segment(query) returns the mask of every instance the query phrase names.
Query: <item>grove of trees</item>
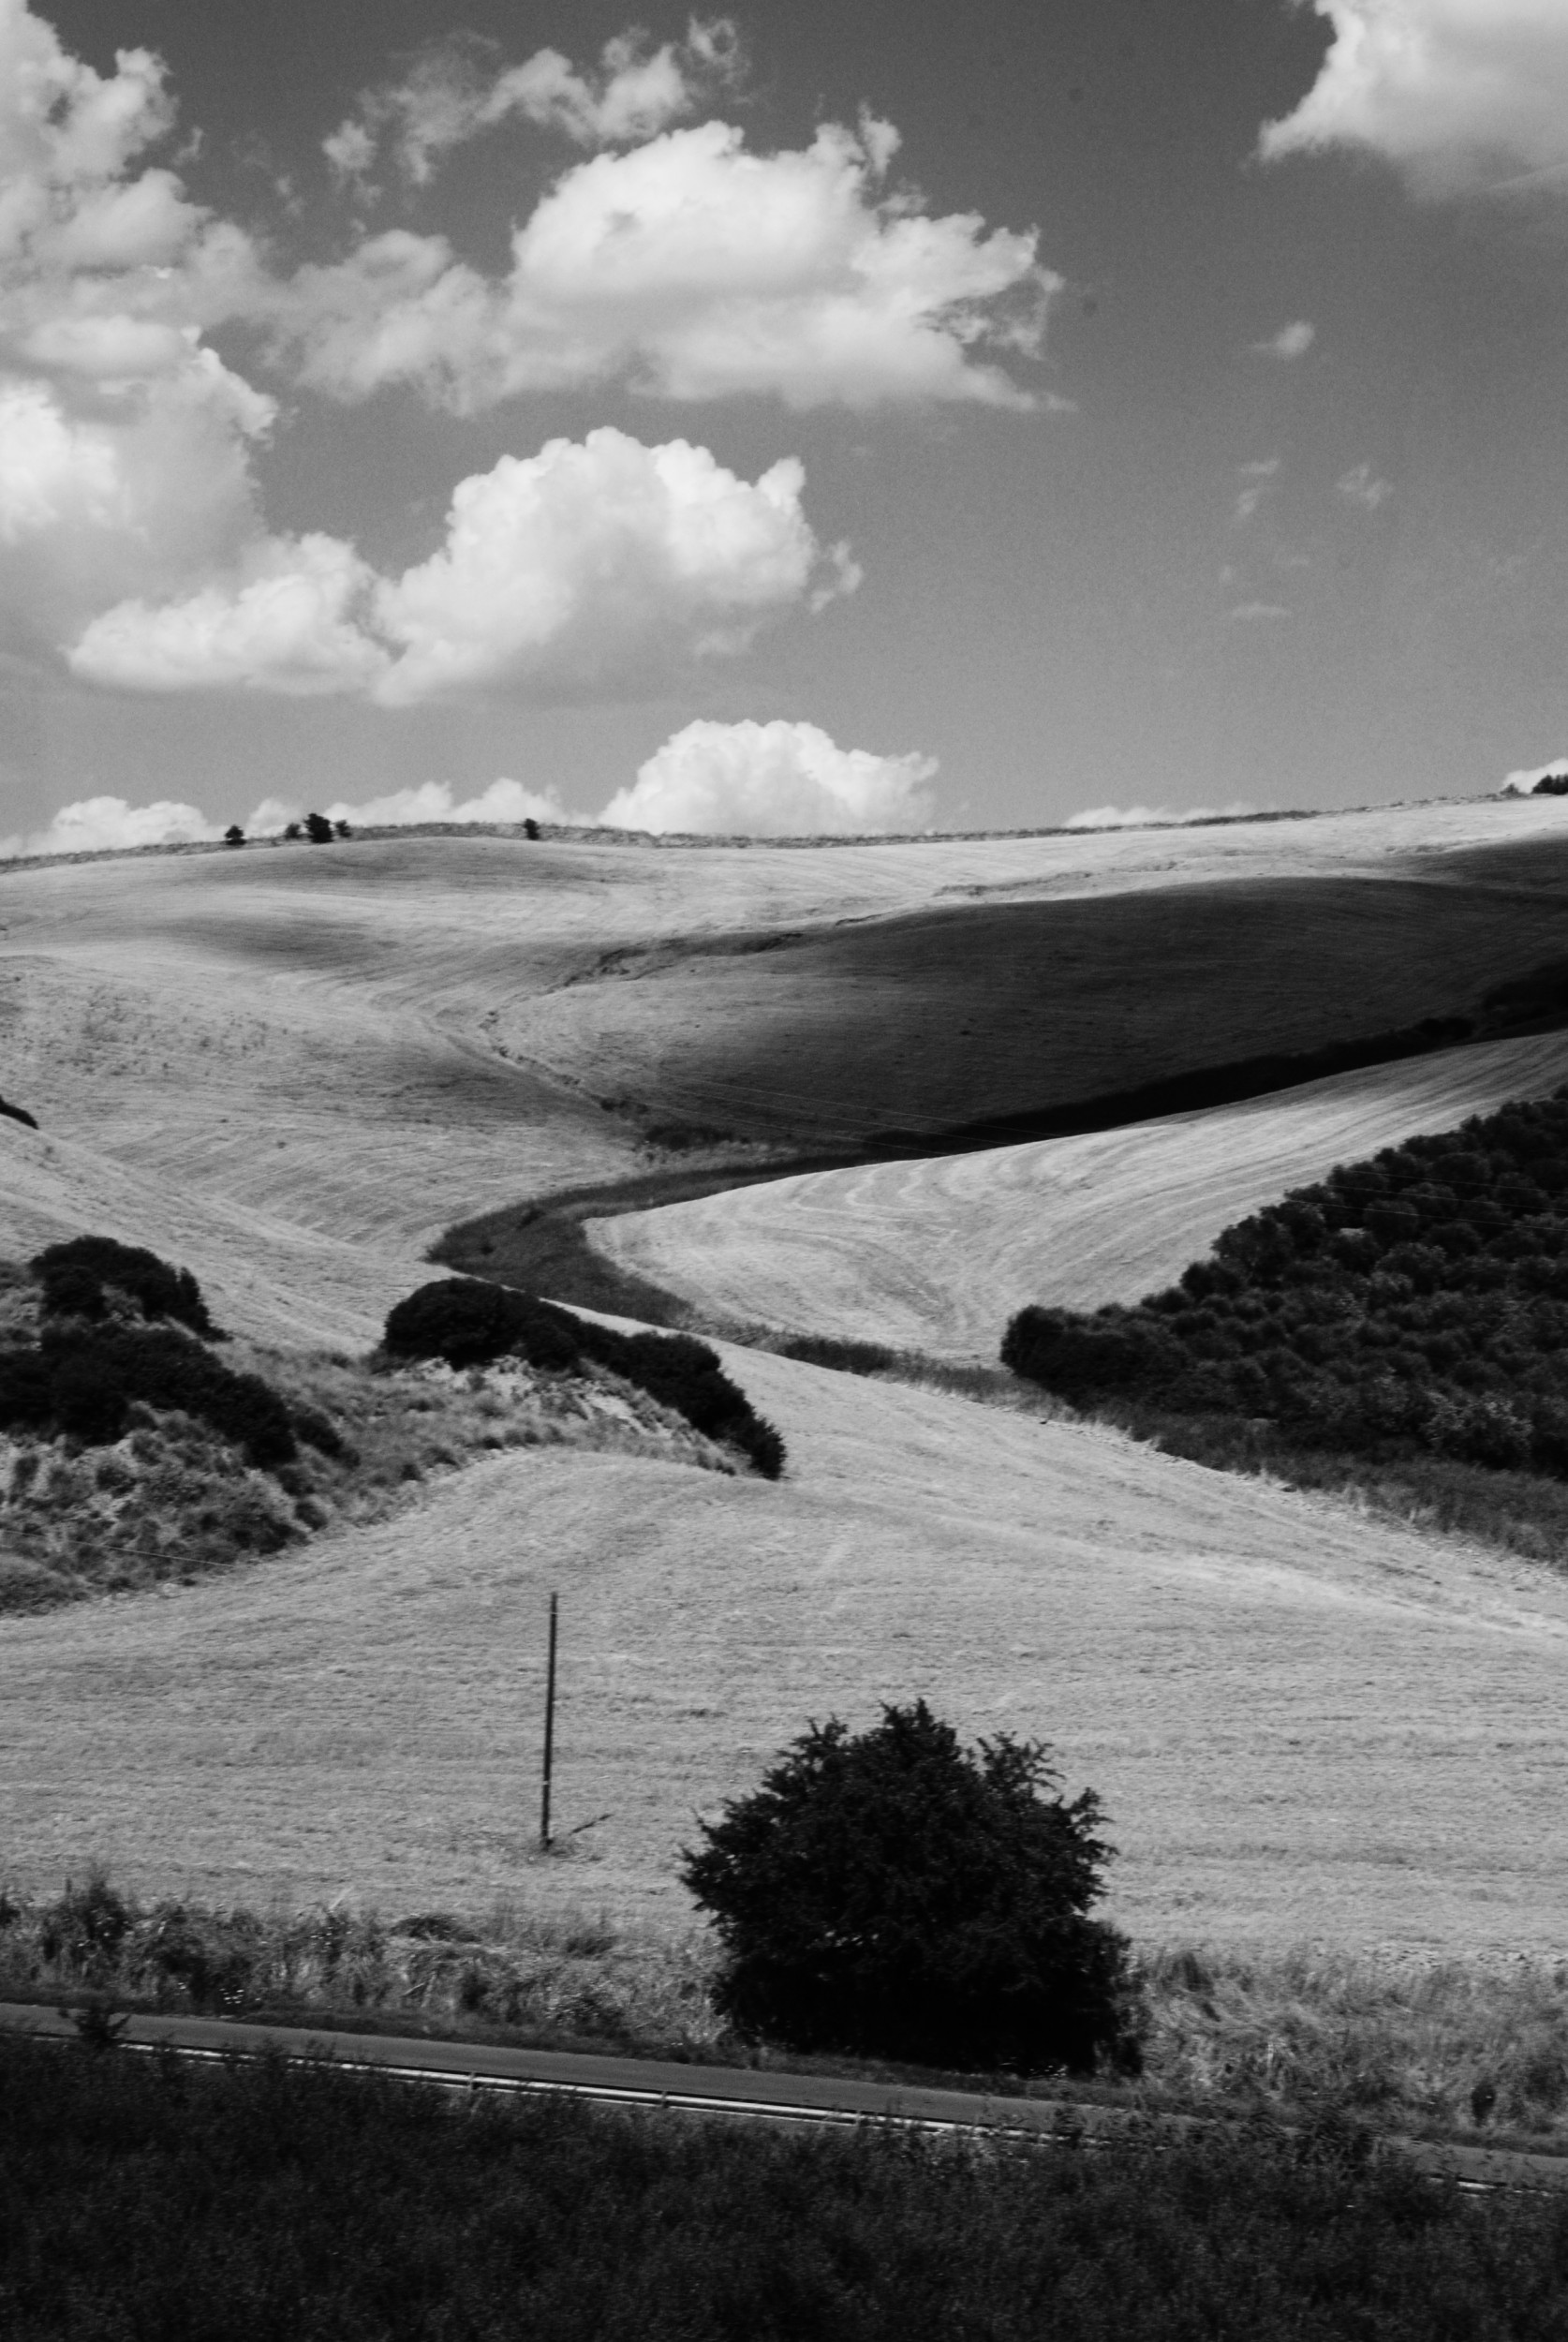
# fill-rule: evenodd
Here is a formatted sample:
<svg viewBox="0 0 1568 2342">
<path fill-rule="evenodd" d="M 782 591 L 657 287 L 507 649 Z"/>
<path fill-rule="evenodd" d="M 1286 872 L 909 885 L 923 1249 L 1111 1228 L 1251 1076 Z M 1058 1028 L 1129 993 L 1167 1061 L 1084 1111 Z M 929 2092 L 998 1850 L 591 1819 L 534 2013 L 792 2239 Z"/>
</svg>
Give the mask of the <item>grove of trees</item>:
<svg viewBox="0 0 1568 2342">
<path fill-rule="evenodd" d="M 1176 1285 L 1130 1307 L 1112 1305 L 1088 1312 L 1028 1306 L 1009 1324 L 1002 1362 L 1059 1396 L 1086 1406 L 1127 1397 L 1189 1415 L 1235 1414 L 1278 1424 L 1302 1442 L 1352 1450 L 1413 1450 L 1568 1477 L 1568 1088 L 1542 1100 L 1515 1103 L 1452 1132 L 1417 1138 L 1345 1167 L 1222 1232 L 1210 1256 L 1191 1265 Z"/>
</svg>

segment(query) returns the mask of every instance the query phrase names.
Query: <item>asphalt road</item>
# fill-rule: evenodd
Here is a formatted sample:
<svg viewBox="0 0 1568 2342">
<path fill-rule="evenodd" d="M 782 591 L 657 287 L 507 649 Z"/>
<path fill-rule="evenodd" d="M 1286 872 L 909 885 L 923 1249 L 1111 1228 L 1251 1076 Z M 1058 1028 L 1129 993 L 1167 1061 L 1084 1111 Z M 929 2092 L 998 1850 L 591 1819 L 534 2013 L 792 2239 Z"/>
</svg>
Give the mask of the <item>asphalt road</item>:
<svg viewBox="0 0 1568 2342">
<path fill-rule="evenodd" d="M 173 2015 L 127 2015 L 119 2038 L 122 2047 L 145 2053 L 164 2046 L 192 2058 L 248 2057 L 269 2052 L 458 2090 L 524 2096 L 568 2095 L 605 2105 L 814 2127 L 889 2126 L 938 2135 L 961 2133 L 1102 2147 L 1130 2142 L 1171 2143 L 1208 2126 L 1198 2116 L 1150 2114 L 1059 2098 L 964 2093 L 912 2084 L 504 2046 Z M 1568 2157 L 1458 2143 L 1384 2140 L 1434 2179 L 1452 2178 L 1468 2190 L 1568 2188 Z M 0 2003 L 0 2032 L 68 2043 L 77 2032 L 70 2017 L 52 2006 Z"/>
</svg>

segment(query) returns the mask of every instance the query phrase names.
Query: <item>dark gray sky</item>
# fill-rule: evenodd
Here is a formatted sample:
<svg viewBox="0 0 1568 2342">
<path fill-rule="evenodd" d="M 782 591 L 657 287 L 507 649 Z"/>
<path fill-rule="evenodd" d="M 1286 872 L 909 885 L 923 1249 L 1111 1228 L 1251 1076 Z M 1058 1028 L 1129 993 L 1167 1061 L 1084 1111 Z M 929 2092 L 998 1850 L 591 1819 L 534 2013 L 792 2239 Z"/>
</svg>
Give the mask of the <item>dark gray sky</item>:
<svg viewBox="0 0 1568 2342">
<path fill-rule="evenodd" d="M 1487 788 L 1568 746 L 1568 7 L 1549 0 L 973 0 L 968 8 L 763 0 L 692 43 L 685 11 L 642 9 L 644 44 L 601 60 L 629 20 L 604 7 L 61 0 L 40 13 L 0 0 L 0 548 L 8 617 L 0 663 L 0 831 L 36 834 L 67 802 L 179 800 L 224 822 L 269 798 L 360 804 L 434 781 L 468 800 L 500 778 L 596 812 L 673 736 L 702 723 L 622 813 L 673 825 L 787 827 L 886 825 L 919 802 L 940 827 L 1047 824 L 1087 808 L 1333 805 Z M 850 764 L 738 726 L 819 726 Z M 644 453 L 677 439 L 704 453 L 671 469 Z M 701 148 L 709 123 L 745 140 Z"/>
</svg>

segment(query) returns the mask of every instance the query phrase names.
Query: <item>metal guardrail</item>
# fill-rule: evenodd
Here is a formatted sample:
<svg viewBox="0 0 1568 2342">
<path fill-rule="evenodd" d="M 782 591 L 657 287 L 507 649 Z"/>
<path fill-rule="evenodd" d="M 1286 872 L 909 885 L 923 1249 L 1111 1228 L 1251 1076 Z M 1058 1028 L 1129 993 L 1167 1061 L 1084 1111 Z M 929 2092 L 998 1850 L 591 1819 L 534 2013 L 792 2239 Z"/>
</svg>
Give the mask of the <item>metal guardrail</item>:
<svg viewBox="0 0 1568 2342">
<path fill-rule="evenodd" d="M 918 2085 L 660 2061 L 215 2019 L 130 2013 L 116 2038 L 121 2049 L 148 2055 L 163 2051 L 201 2064 L 273 2057 L 459 2092 L 517 2098 L 570 2097 L 599 2106 L 835 2129 L 863 2128 L 1102 2150 L 1119 2145 L 1169 2146 L 1217 2128 L 1239 2127 L 1222 2117 L 1142 2112 L 1067 2099 L 957 2092 Z M 1433 2181 L 1450 2181 L 1467 2193 L 1568 2191 L 1568 2157 L 1380 2134 L 1374 2152 L 1397 2153 Z M 0 2004 L 0 2032 L 65 2045 L 79 2038 L 71 2011 L 43 2005 Z"/>
</svg>

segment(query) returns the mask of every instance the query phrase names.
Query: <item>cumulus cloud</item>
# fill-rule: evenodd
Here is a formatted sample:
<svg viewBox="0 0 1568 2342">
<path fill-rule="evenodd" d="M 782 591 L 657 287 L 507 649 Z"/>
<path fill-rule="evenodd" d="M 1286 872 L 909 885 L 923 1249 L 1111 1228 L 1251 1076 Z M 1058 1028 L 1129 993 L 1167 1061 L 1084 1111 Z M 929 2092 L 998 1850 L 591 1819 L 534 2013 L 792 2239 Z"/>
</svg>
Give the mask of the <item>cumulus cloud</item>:
<svg viewBox="0 0 1568 2342">
<path fill-rule="evenodd" d="M 389 665 L 388 653 L 356 623 L 355 605 L 369 595 L 372 573 L 349 546 L 321 534 L 295 540 L 270 540 L 250 551 L 236 576 L 160 606 L 137 598 L 118 603 L 89 623 L 68 656 L 77 674 L 100 684 L 155 691 L 248 686 L 301 696 L 376 686 Z"/>
<path fill-rule="evenodd" d="M 603 824 L 647 831 L 768 837 L 907 833 L 929 826 L 932 802 L 925 786 L 938 772 L 937 760 L 915 753 L 891 756 L 838 748 L 827 733 L 811 723 L 698 720 L 676 733 L 640 767 L 634 783 L 613 797 L 599 818 Z"/>
<path fill-rule="evenodd" d="M 303 268 L 272 300 L 274 346 L 318 391 L 351 402 L 394 381 L 416 383 L 432 401 L 466 413 L 520 393 L 623 378 L 637 391 L 680 401 L 769 393 L 798 408 L 944 399 L 1023 409 L 1037 403 L 996 362 L 1041 355 L 1048 300 L 1061 282 L 1038 264 L 1036 232 L 992 231 L 972 213 L 931 217 L 910 193 L 885 185 L 898 134 L 868 117 L 857 132 L 825 124 L 806 151 L 751 155 L 740 130 L 715 120 L 661 135 L 626 153 L 601 153 L 566 171 L 513 236 L 510 272 L 493 281 L 455 257 L 446 239 L 397 230 L 364 238 L 345 260 Z"/>
<path fill-rule="evenodd" d="M 0 839 L 0 857 L 63 854 L 215 839 L 223 833 L 197 808 L 181 802 L 160 801 L 135 808 L 121 797 L 102 795 L 67 804 L 39 832 Z"/>
<path fill-rule="evenodd" d="M 1122 808 L 1111 805 L 1087 809 L 1070 817 L 1063 825 L 1066 829 L 1110 829 L 1189 823 L 1223 819 L 1243 818 L 1255 814 L 1260 808 L 1247 801 L 1237 800 L 1219 808 L 1202 807 L 1181 809 L 1138 806 Z"/>
<path fill-rule="evenodd" d="M 377 577 L 349 545 L 321 535 L 263 541 L 229 575 L 162 605 L 128 598 L 91 621 L 69 654 L 77 673 L 100 683 L 154 690 L 248 687 L 290 693 L 359 691 L 390 707 L 457 694 L 623 687 L 686 660 L 742 651 L 762 624 L 805 602 L 815 608 L 859 582 L 846 547 L 821 549 L 801 509 L 804 467 L 786 457 L 750 484 L 720 466 L 707 450 L 679 439 L 652 448 L 609 426 L 578 442 L 556 438 L 529 459 L 507 456 L 456 487 L 441 549 L 395 578 Z"/>
<path fill-rule="evenodd" d="M 1310 321 L 1296 320 L 1288 323 L 1273 335 L 1251 345 L 1253 352 L 1287 363 L 1300 359 L 1311 348 L 1316 338 L 1316 328 Z"/>
<path fill-rule="evenodd" d="M 450 783 L 433 781 L 357 802 L 342 799 L 312 808 L 294 798 L 270 797 L 257 807 L 245 826 L 256 837 L 278 833 L 290 822 L 301 820 L 308 809 L 318 809 L 335 822 L 347 821 L 354 830 L 439 823 L 465 824 L 518 824 L 528 819 L 557 824 L 585 825 L 590 817 L 567 811 L 554 790 L 533 791 L 512 778 L 501 778 L 469 799 L 457 799 Z"/>
<path fill-rule="evenodd" d="M 1503 793 L 1529 794 L 1538 781 L 1546 778 L 1568 775 L 1568 752 L 1552 758 L 1539 767 L 1515 770 L 1508 775 L 1503 784 Z"/>
<path fill-rule="evenodd" d="M 1568 13 L 1560 0 L 1311 0 L 1319 14 L 1331 22 L 1335 36 L 1316 83 L 1290 115 L 1263 128 L 1259 149 L 1265 159 L 1336 146 L 1357 147 L 1382 156 L 1403 170 L 1418 192 L 1435 196 L 1498 182 L 1512 173 L 1555 172 L 1568 168 Z"/>
<path fill-rule="evenodd" d="M 1344 498 L 1368 511 L 1376 511 L 1395 492 L 1391 482 L 1377 476 L 1370 463 L 1363 462 L 1345 473 L 1337 483 L 1337 492 Z"/>
<path fill-rule="evenodd" d="M 356 111 L 322 144 L 329 159 L 342 176 L 362 180 L 385 152 L 403 177 L 418 186 L 431 180 L 439 156 L 518 116 L 591 147 L 643 141 L 710 101 L 739 78 L 743 57 L 734 25 L 728 19 L 692 20 L 686 39 L 651 49 L 644 34 L 629 32 L 606 43 L 597 70 L 578 71 L 559 51 L 545 48 L 516 67 L 496 68 L 493 44 L 469 37 L 446 41 L 424 52 L 403 81 L 364 94 Z"/>
</svg>

